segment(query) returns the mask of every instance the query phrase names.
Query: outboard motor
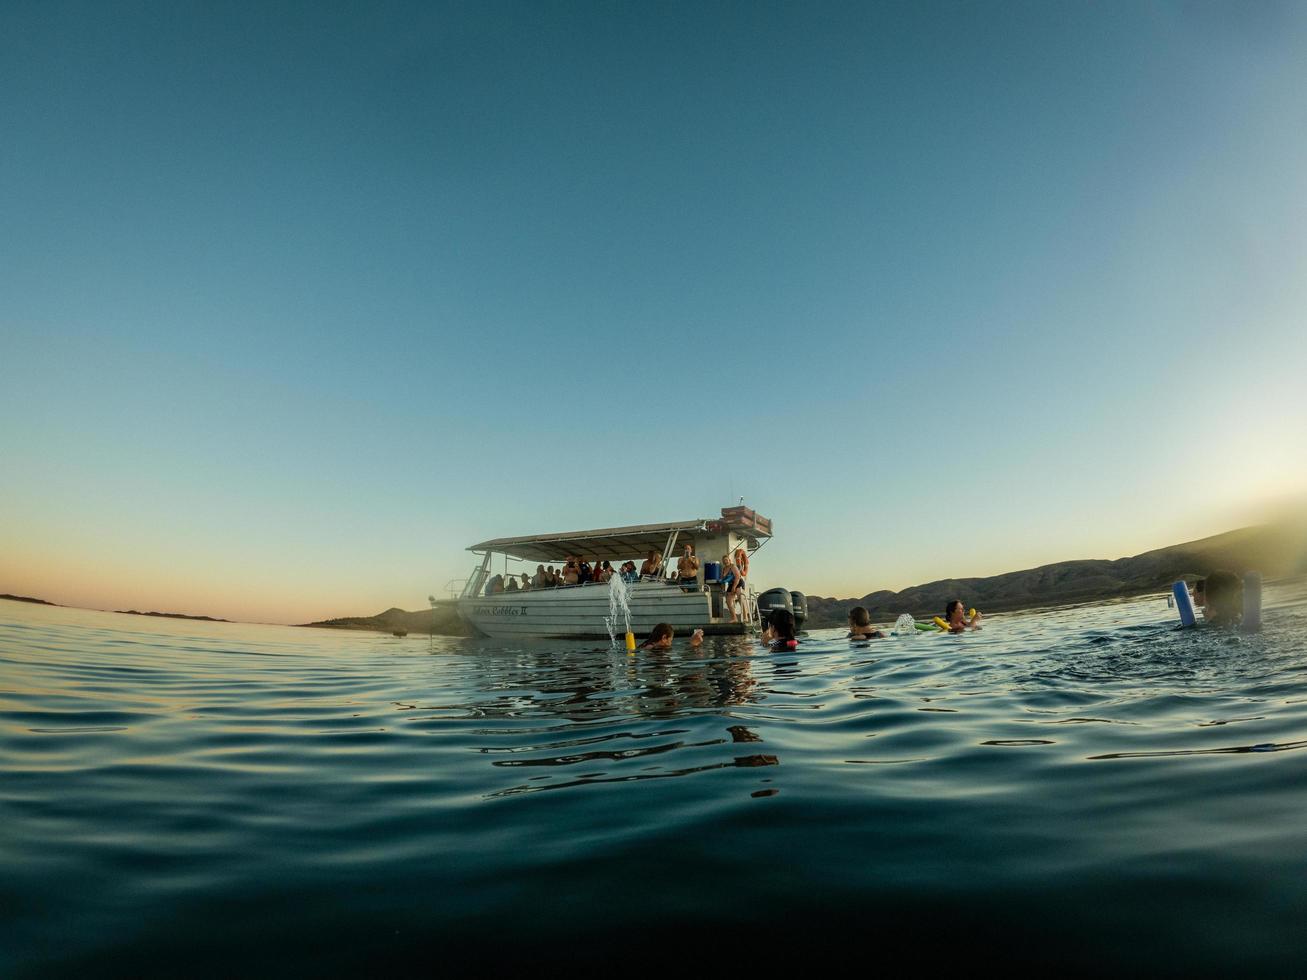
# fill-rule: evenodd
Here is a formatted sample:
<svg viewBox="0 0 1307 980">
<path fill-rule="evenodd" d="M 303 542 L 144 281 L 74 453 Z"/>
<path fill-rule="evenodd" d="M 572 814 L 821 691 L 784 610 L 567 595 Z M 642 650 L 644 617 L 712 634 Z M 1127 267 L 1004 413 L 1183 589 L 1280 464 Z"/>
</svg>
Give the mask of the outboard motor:
<svg viewBox="0 0 1307 980">
<path fill-rule="evenodd" d="M 770 612 L 783 608 L 793 614 L 795 610 L 790 592 L 783 588 L 773 588 L 757 596 L 757 606 L 761 625 L 766 626 Z"/>
<path fill-rule="evenodd" d="M 792 610 L 795 620 L 796 628 L 796 632 L 801 631 L 808 614 L 806 595 L 798 591 L 791 591 L 790 594 L 792 602 Z"/>
</svg>

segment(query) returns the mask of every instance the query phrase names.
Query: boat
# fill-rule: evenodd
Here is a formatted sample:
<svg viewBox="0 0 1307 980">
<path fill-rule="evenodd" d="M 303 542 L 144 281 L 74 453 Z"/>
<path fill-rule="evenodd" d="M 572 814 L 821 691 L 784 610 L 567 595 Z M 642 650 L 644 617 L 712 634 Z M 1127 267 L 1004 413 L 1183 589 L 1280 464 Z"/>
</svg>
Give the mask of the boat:
<svg viewBox="0 0 1307 980">
<path fill-rule="evenodd" d="M 707 634 L 745 634 L 758 628 L 758 598 L 747 579 L 743 619 L 731 623 L 719 577 L 718 558 L 742 547 L 751 556 L 772 538 L 772 521 L 743 506 L 722 509 L 720 517 L 492 539 L 467 548 L 482 559 L 456 599 L 459 616 L 474 633 L 494 638 L 608 639 L 612 582 L 487 593 L 499 557 L 507 577 L 509 560 L 529 563 L 524 571 L 532 575 L 535 564 L 561 566 L 569 556 L 609 562 L 615 567 L 631 559 L 639 565 L 652 550 L 663 555 L 666 574 L 615 585 L 620 590 L 625 584 L 632 632 L 645 636 L 658 623 L 669 623 L 681 634 L 699 628 Z M 685 544 L 692 543 L 701 563 L 696 581 L 682 585 L 676 576 L 676 560 Z M 625 622 L 615 625 L 618 632 L 625 631 Z"/>
</svg>

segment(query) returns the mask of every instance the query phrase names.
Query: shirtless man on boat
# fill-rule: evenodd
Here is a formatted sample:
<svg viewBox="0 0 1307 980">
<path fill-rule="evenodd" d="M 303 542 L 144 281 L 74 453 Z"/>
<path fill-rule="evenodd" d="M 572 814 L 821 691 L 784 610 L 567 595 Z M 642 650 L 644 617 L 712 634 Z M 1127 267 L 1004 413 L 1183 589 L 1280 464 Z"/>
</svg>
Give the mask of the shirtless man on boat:
<svg viewBox="0 0 1307 980">
<path fill-rule="evenodd" d="M 677 568 L 681 586 L 686 587 L 696 586 L 698 573 L 700 564 L 699 559 L 695 556 L 692 544 L 688 543 L 684 546 L 683 556 L 677 560 Z"/>
</svg>

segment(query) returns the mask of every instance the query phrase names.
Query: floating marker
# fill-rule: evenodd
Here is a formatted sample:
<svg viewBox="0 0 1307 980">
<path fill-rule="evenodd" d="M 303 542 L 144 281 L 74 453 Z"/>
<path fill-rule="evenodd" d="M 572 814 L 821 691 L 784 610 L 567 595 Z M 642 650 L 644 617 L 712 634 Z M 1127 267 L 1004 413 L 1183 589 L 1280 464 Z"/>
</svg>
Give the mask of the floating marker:
<svg viewBox="0 0 1307 980">
<path fill-rule="evenodd" d="M 1187 585 L 1184 580 L 1179 580 L 1173 584 L 1173 592 L 1182 627 L 1190 627 L 1196 625 L 1196 616 L 1192 600 Z"/>
</svg>

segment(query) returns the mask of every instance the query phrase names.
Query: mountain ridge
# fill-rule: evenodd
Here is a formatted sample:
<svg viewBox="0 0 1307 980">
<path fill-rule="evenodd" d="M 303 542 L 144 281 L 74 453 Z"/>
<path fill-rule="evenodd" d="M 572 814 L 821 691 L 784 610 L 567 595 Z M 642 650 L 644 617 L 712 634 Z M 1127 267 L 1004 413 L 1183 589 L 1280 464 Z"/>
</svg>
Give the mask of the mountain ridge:
<svg viewBox="0 0 1307 980">
<path fill-rule="evenodd" d="M 1222 567 L 1238 571 L 1257 568 L 1269 579 L 1307 571 L 1307 523 L 1288 521 L 1242 528 L 1117 559 L 1075 559 L 989 576 L 942 579 L 898 590 L 877 590 L 858 598 L 839 599 L 809 595 L 809 629 L 844 625 L 849 607 L 863 605 L 876 619 L 908 612 L 916 617 L 942 615 L 946 603 L 956 597 L 986 613 L 1067 604 L 1138 595 L 1163 590 L 1178 579 L 1194 580 Z"/>
</svg>

